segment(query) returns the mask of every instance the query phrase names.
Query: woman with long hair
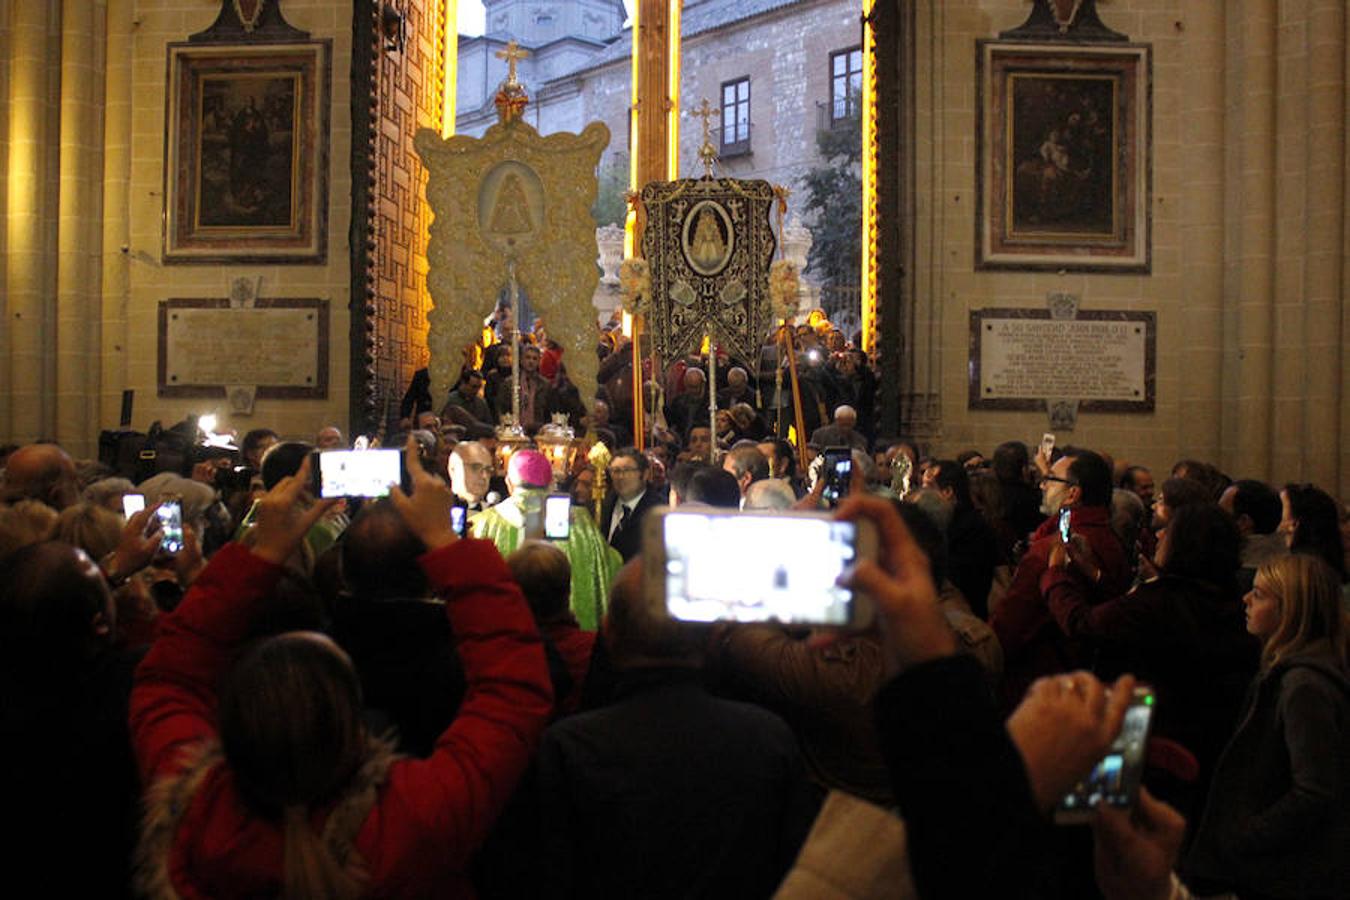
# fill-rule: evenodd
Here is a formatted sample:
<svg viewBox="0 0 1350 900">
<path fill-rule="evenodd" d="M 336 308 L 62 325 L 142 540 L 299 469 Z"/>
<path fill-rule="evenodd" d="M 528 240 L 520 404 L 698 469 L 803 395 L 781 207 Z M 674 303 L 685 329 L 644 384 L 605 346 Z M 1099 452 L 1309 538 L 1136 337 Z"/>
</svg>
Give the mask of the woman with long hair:
<svg viewBox="0 0 1350 900">
<path fill-rule="evenodd" d="M 259 500 L 251 547 L 233 543 L 217 553 L 174 613 L 163 617 L 159 636 L 136 673 L 130 715 L 136 760 L 149 791 L 140 850 L 139 892 L 154 897 L 242 897 L 471 896 L 465 873 L 469 852 L 483 839 L 523 771 L 553 704 L 546 663 L 530 612 L 496 549 L 488 542 L 459 539 L 450 528 L 450 488 L 416 464 L 416 446 L 410 438 L 407 454 L 414 491 L 410 497 L 394 487 L 392 501 L 403 523 L 428 551 L 418 559 L 430 585 L 443 600 L 469 687 L 457 716 L 426 759 L 397 759 L 386 743 L 368 734 L 362 721 L 360 683 L 347 656 L 329 639 L 315 632 L 289 632 L 238 652 L 257 614 L 264 611 L 283 565 L 330 503 L 302 504 L 308 461 Z"/>
<path fill-rule="evenodd" d="M 1262 641 L 1261 668 L 1252 686 L 1239 727 L 1221 755 L 1187 867 L 1192 888 L 1233 890 L 1243 898 L 1342 898 L 1350 895 L 1350 698 L 1350 672 L 1346 620 L 1340 604 L 1340 584 L 1335 572 L 1315 555 L 1291 553 L 1261 567 L 1245 600 L 1248 630 Z"/>
</svg>

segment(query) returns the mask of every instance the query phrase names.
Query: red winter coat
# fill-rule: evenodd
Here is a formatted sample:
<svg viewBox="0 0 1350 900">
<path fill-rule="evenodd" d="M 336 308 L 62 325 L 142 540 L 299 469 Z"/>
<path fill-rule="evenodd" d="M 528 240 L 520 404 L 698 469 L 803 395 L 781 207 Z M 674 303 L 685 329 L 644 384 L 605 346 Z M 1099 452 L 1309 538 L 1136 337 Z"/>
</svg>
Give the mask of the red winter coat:
<svg viewBox="0 0 1350 900">
<path fill-rule="evenodd" d="M 524 771 L 553 705 L 549 677 L 540 641 L 529 610 L 495 547 L 488 541 L 462 540 L 424 555 L 419 561 L 435 591 L 444 598 L 469 688 L 454 723 L 441 735 L 430 758 L 395 760 L 354 842 L 368 874 L 368 894 L 375 896 L 473 896 L 464 873 L 470 856 L 484 837 Z M 191 749 L 215 738 L 216 684 L 229 665 L 260 603 L 282 571 L 239 545 L 229 545 L 218 553 L 173 614 L 162 619 L 161 634 L 137 671 L 131 701 L 131 725 L 137 761 L 145 784 L 180 774 Z M 167 870 L 173 887 L 181 897 L 277 896 L 282 884 L 284 841 L 280 825 L 254 816 L 243 805 L 227 765 L 217 764 L 202 779 L 172 839 Z M 315 810 L 312 825 L 320 831 L 329 810 Z"/>
</svg>

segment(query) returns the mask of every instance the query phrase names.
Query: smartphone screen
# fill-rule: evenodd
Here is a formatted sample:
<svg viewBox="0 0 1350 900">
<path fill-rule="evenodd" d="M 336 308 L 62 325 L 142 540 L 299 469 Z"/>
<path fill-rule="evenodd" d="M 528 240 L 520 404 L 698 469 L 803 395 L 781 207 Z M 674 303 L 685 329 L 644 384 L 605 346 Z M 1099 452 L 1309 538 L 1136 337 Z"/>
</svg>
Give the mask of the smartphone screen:
<svg viewBox="0 0 1350 900">
<path fill-rule="evenodd" d="M 156 513 L 162 532 L 160 549 L 165 553 L 174 554 L 178 553 L 183 547 L 182 511 L 180 500 L 165 500 L 157 508 Z"/>
<path fill-rule="evenodd" d="M 1062 508 L 1059 513 L 1058 527 L 1061 541 L 1065 544 L 1070 543 L 1071 531 L 1071 512 L 1069 508 Z"/>
<path fill-rule="evenodd" d="M 1132 806 L 1137 796 L 1142 774 L 1155 699 L 1154 691 L 1148 687 L 1136 687 L 1121 732 L 1112 746 L 1087 777 L 1059 802 L 1055 811 L 1055 821 L 1061 823 L 1083 822 L 1091 818 L 1096 807 L 1102 803 L 1124 808 Z"/>
<path fill-rule="evenodd" d="M 551 540 L 567 540 L 570 534 L 570 521 L 571 499 L 569 495 L 549 495 L 545 501 L 544 514 L 544 536 Z"/>
<path fill-rule="evenodd" d="M 1051 455 L 1055 446 L 1056 438 L 1053 433 L 1044 433 L 1040 443 L 1040 451 L 1048 460 Z"/>
<path fill-rule="evenodd" d="M 136 513 L 142 511 L 145 507 L 145 498 L 143 494 L 133 493 L 123 494 L 122 502 L 124 518 L 130 519 Z"/>
<path fill-rule="evenodd" d="M 451 506 L 451 526 L 453 531 L 460 537 L 466 537 L 468 532 L 468 516 L 466 507 L 462 506 Z"/>
<path fill-rule="evenodd" d="M 858 623 L 855 594 L 838 580 L 860 557 L 859 529 L 853 522 L 835 521 L 827 514 L 771 514 L 678 509 L 649 515 L 644 557 L 662 560 L 660 567 L 648 564 L 653 589 L 664 593 L 666 607 L 671 617 L 688 622 L 740 621 L 844 626 Z"/>
<path fill-rule="evenodd" d="M 318 493 L 321 498 L 362 497 L 378 498 L 388 496 L 391 487 L 401 482 L 401 451 L 393 449 L 359 450 L 331 450 L 318 453 Z"/>
<path fill-rule="evenodd" d="M 852 473 L 852 453 L 850 448 L 830 448 L 825 451 L 825 461 L 822 476 L 825 481 L 822 497 L 829 506 L 836 506 L 841 498 L 847 494 L 850 488 Z"/>
</svg>

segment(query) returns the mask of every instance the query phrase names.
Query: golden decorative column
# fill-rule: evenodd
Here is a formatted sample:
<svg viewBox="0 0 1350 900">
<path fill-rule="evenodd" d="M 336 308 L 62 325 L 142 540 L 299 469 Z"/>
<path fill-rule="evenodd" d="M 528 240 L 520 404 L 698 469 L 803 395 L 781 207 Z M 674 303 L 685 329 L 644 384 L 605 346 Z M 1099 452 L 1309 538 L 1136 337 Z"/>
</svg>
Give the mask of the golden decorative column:
<svg viewBox="0 0 1350 900">
<path fill-rule="evenodd" d="M 633 12 L 632 91 L 630 154 L 630 191 L 637 192 L 649 182 L 678 179 L 679 149 L 680 20 L 682 0 L 638 0 Z M 643 404 L 644 390 L 640 340 L 643 322 L 640 316 L 634 315 L 631 330 L 632 344 L 634 437 L 637 448 L 644 448 L 646 433 Z M 646 213 L 639 207 L 630 208 L 625 224 L 624 257 L 633 258 L 641 244 Z"/>
</svg>

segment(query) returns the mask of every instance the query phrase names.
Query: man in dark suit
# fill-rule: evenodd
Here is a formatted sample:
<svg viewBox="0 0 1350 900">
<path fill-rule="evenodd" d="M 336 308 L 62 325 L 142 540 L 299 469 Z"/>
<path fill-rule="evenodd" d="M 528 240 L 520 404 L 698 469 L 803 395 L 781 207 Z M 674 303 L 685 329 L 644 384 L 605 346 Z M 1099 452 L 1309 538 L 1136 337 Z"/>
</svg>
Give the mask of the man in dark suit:
<svg viewBox="0 0 1350 900">
<path fill-rule="evenodd" d="M 704 636 L 669 618 L 644 596 L 640 561 L 623 568 L 614 583 L 602 635 L 617 674 L 612 704 L 559 720 L 544 734 L 536 760 L 540 828 L 543 839 L 539 865 L 551 896 L 611 898 L 768 897 L 791 865 L 816 813 L 817 801 L 808 783 L 796 740 L 783 720 L 759 706 L 712 697 L 701 684 Z"/>
<path fill-rule="evenodd" d="M 662 504 L 664 499 L 657 491 L 649 490 L 647 480 L 649 461 L 641 452 L 631 447 L 618 450 L 611 460 L 608 471 L 612 489 L 603 503 L 599 526 L 611 545 L 628 561 L 640 551 L 642 539 L 642 520 L 649 509 Z"/>
</svg>

